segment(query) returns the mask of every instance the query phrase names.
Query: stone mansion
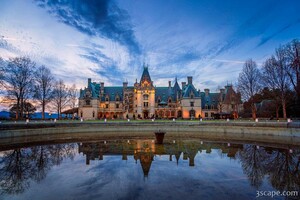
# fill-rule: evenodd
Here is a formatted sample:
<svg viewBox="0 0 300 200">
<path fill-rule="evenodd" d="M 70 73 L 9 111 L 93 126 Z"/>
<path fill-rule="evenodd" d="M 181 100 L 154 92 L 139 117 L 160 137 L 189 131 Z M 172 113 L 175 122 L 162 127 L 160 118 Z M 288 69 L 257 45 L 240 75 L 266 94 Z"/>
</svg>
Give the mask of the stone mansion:
<svg viewBox="0 0 300 200">
<path fill-rule="evenodd" d="M 139 82 L 136 81 L 133 86 L 128 86 L 128 82 L 123 82 L 123 86 L 104 86 L 103 82 L 100 83 L 92 82 L 90 77 L 86 88 L 80 90 L 79 105 L 78 113 L 80 118 L 87 119 L 124 119 L 128 118 L 135 119 L 161 118 L 165 119 L 180 118 L 184 119 L 205 118 L 215 118 L 226 117 L 237 118 L 239 112 L 242 108 L 242 104 L 240 95 L 234 91 L 232 85 L 228 85 L 223 88 L 217 93 L 211 93 L 208 88 L 202 92 L 194 87 L 193 82 L 193 78 L 190 76 L 187 77 L 187 82 L 182 82 L 181 87 L 179 85 L 176 78 L 173 87 L 170 80 L 167 87 L 155 87 L 149 73 L 148 68 L 144 66 L 143 72 Z"/>
</svg>

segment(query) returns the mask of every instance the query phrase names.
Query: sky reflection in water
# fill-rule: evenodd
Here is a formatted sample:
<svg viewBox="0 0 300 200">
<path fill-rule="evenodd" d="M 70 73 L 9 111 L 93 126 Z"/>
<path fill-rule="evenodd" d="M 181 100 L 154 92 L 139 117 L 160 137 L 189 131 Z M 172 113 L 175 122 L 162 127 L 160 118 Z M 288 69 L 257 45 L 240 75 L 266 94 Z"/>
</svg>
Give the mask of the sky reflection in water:
<svg viewBox="0 0 300 200">
<path fill-rule="evenodd" d="M 299 190 L 300 182 L 299 168 L 300 162 L 300 150 L 293 147 L 292 151 L 287 147 L 278 148 L 244 144 L 234 144 L 222 142 L 211 142 L 195 140 L 165 141 L 165 145 L 156 145 L 153 140 L 116 140 L 112 141 L 101 141 L 67 144 L 55 144 L 22 148 L 0 152 L 0 184 L 1 190 L 0 199 L 255 199 L 257 190 L 268 190 L 272 191 L 283 190 Z"/>
</svg>

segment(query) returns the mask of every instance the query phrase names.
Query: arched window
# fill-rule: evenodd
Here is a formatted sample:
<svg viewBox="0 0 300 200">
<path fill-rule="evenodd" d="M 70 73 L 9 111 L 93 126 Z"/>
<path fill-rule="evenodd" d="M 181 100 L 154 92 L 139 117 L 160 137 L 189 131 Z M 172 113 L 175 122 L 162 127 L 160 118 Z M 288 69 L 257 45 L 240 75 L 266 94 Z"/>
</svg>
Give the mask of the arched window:
<svg viewBox="0 0 300 200">
<path fill-rule="evenodd" d="M 190 110 L 189 112 L 190 118 L 194 118 L 195 116 L 195 110 Z"/>
</svg>

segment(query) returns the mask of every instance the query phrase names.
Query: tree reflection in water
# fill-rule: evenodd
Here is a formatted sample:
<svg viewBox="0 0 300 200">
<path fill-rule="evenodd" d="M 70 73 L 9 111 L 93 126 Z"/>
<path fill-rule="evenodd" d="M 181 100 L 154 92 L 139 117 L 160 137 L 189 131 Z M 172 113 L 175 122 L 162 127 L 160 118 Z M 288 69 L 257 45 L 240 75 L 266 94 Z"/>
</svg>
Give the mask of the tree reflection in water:
<svg viewBox="0 0 300 200">
<path fill-rule="evenodd" d="M 247 176 L 252 186 L 259 188 L 261 185 L 265 177 L 267 177 L 271 184 L 276 190 L 285 191 L 300 191 L 300 177 L 299 173 L 300 163 L 300 153 L 299 149 L 295 150 L 291 153 L 286 149 L 278 149 L 266 148 L 262 147 L 258 148 L 254 145 L 244 145 L 243 150 L 239 152 L 238 157 L 241 163 L 244 172 Z"/>
<path fill-rule="evenodd" d="M 38 146 L 27 148 L 19 148 L 14 150 L 6 151 L 2 157 L 0 161 L 0 182 L 1 194 L 7 193 L 8 194 L 16 194 L 21 193 L 28 189 L 31 181 L 36 181 L 38 182 L 45 178 L 47 173 L 53 165 L 58 165 L 66 158 L 73 159 L 76 153 L 76 144 L 58 144 L 56 145 L 52 145 Z"/>
</svg>

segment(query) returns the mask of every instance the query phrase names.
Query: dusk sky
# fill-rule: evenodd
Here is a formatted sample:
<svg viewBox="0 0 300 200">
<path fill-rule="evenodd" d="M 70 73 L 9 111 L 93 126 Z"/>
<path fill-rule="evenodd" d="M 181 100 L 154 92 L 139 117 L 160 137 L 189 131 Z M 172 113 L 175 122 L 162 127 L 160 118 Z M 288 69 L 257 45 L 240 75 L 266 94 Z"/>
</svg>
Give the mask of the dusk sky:
<svg viewBox="0 0 300 200">
<path fill-rule="evenodd" d="M 76 84 L 78 88 L 86 86 L 88 77 L 97 82 L 105 82 L 105 85 L 122 85 L 123 80 L 128 80 L 130 86 L 134 84 L 136 78 L 140 79 L 144 62 L 149 65 L 149 71 L 156 86 L 167 86 L 168 79 L 174 81 L 176 76 L 179 82 L 186 81 L 186 76 L 193 76 L 194 84 L 197 89 L 209 88 L 214 92 L 218 86 L 224 86 L 227 82 L 235 84 L 246 59 L 252 58 L 260 65 L 281 45 L 300 37 L 300 0 L 253 0 L 249 1 L 177 0 L 78 0 L 71 1 L 63 0 L 0 0 L 0 56 L 6 60 L 11 57 L 27 55 L 38 64 L 43 64 L 51 68 L 57 78 L 61 78 L 68 84 Z"/>
</svg>

